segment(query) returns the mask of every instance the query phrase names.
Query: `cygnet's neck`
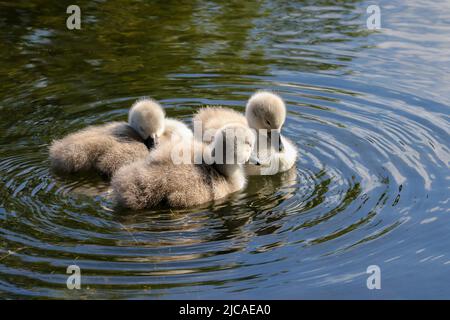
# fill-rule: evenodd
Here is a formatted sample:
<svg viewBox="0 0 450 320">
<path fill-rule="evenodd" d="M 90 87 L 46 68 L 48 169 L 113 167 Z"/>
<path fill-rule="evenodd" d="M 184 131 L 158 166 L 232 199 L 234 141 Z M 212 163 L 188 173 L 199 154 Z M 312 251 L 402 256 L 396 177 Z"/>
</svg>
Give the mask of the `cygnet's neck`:
<svg viewBox="0 0 450 320">
<path fill-rule="evenodd" d="M 258 155 L 259 156 L 263 158 L 275 152 L 276 153 L 277 152 L 273 145 L 273 140 L 272 142 L 273 137 L 270 135 L 265 134 L 261 133 L 263 134 L 257 134 L 256 137 L 255 147 L 255 151 Z"/>
<path fill-rule="evenodd" d="M 227 178 L 231 179 L 235 178 L 239 178 L 243 176 L 243 172 L 242 165 L 238 164 L 214 164 L 214 167 L 223 175 Z"/>
<path fill-rule="evenodd" d="M 145 140 L 140 133 L 139 130 L 138 130 L 129 122 L 124 122 L 122 123 L 126 124 L 127 129 L 131 132 L 136 135 L 136 139 L 140 139 Z"/>
<path fill-rule="evenodd" d="M 136 134 L 144 140 L 148 137 L 143 137 L 143 135 L 137 126 L 138 126 L 136 122 L 130 121 L 127 122 L 128 127 L 132 129 Z"/>
<path fill-rule="evenodd" d="M 215 164 L 214 167 L 223 175 L 227 182 L 231 191 L 233 192 L 244 188 L 247 182 L 242 165 L 234 164 Z"/>
</svg>

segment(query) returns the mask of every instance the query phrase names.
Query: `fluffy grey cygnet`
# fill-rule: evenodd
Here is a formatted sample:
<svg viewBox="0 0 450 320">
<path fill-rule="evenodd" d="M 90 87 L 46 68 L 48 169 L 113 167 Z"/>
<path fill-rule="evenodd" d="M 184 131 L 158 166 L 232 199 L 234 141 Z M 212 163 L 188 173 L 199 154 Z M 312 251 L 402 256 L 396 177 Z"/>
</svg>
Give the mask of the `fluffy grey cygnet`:
<svg viewBox="0 0 450 320">
<path fill-rule="evenodd" d="M 178 139 L 191 139 L 193 133 L 186 125 L 179 121 L 165 118 L 165 114 L 160 104 L 151 99 L 142 99 L 134 103 L 129 112 L 128 122 L 113 122 L 102 125 L 88 127 L 58 140 L 54 140 L 49 149 L 51 165 L 56 171 L 70 173 L 81 171 L 95 170 L 105 175 L 110 176 L 124 165 L 146 157 L 154 146 L 159 143 L 165 143 L 174 137 Z"/>
<path fill-rule="evenodd" d="M 247 126 L 239 125 L 230 125 L 218 130 L 211 145 L 207 145 L 192 139 L 187 152 L 190 162 L 179 164 L 173 162 L 173 145 L 162 145 L 153 151 L 146 160 L 135 162 L 121 168 L 112 178 L 113 198 L 121 206 L 133 209 L 139 209 L 163 205 L 178 208 L 191 207 L 224 197 L 245 187 L 246 183 L 246 177 L 242 164 L 248 161 L 251 156 L 255 140 L 254 134 Z M 193 160 L 199 153 L 207 156 L 208 160 L 197 165 Z M 226 156 L 227 161 L 217 161 L 218 152 Z M 236 158 L 236 162 L 229 159 L 230 153 Z"/>
</svg>

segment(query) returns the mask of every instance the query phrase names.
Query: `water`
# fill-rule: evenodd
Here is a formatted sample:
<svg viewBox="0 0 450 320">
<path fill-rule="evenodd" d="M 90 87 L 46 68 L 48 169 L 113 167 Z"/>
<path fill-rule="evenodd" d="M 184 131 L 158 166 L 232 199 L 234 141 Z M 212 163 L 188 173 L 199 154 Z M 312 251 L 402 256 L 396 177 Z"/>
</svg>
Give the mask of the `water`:
<svg viewBox="0 0 450 320">
<path fill-rule="evenodd" d="M 76 1 L 82 10 L 82 31 L 70 31 L 65 28 L 66 8 L 60 1 L 0 2 L 0 298 L 442 298 L 450 298 L 449 200 L 450 4 L 444 1 L 380 1 L 383 30 L 370 32 L 366 27 L 368 1 L 217 1 L 209 3 L 197 0 L 184 2 Z M 286 100 L 289 115 L 283 133 L 295 142 L 300 153 L 296 168 L 280 176 L 251 178 L 247 189 L 220 202 L 185 211 L 151 210 L 136 212 L 115 209 L 108 197 L 109 183 L 94 175 L 57 176 L 49 170 L 48 147 L 52 140 L 91 124 L 126 119 L 127 109 L 136 98 L 149 95 L 163 102 L 168 115 L 189 122 L 195 109 L 208 104 L 220 104 L 243 111 L 246 99 L 257 89 L 273 89 Z M 74 263 L 82 269 L 82 290 L 66 289 L 66 268 Z M 367 290 L 367 269 L 371 264 L 381 267 L 382 290 Z"/>
</svg>

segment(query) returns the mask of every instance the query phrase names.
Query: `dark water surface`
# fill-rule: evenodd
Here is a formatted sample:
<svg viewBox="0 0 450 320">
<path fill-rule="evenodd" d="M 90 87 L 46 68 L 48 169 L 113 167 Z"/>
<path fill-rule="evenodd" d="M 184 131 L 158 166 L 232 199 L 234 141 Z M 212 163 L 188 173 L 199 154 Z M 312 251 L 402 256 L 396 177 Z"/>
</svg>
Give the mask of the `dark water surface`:
<svg viewBox="0 0 450 320">
<path fill-rule="evenodd" d="M 75 1 L 82 9 L 82 31 L 69 31 L 65 26 L 67 4 L 63 1 L 0 1 L 0 298 L 407 298 L 450 298 L 450 176 L 449 172 L 450 36 L 450 3 L 445 1 L 199 1 L 165 1 L 154 2 L 120 1 Z M 251 178 L 247 189 L 218 203 L 183 211 L 117 211 L 108 197 L 108 183 L 93 174 L 59 177 L 49 170 L 48 147 L 52 140 L 91 124 L 126 119 L 128 108 L 136 98 L 149 95 L 163 102 L 168 115 L 190 123 L 192 112 L 206 104 L 220 104 L 243 111 L 247 98 L 257 89 L 273 89 L 288 103 L 288 118 L 283 132 L 297 144 L 300 154 L 295 170 L 275 176 Z M 382 31 L 368 31 L 366 25 L 368 4 L 381 5 Z M 82 290 L 66 289 L 66 268 L 73 263 L 82 269 Z M 381 268 L 382 290 L 368 290 L 366 268 L 375 264 Z"/>
</svg>

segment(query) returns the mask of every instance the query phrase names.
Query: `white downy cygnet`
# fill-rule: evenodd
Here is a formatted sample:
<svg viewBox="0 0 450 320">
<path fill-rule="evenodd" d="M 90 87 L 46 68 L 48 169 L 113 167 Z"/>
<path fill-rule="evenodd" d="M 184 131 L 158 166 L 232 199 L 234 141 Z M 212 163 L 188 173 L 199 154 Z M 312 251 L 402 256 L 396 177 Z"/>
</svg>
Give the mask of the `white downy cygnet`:
<svg viewBox="0 0 450 320">
<path fill-rule="evenodd" d="M 257 91 L 249 100 L 246 106 L 245 116 L 240 113 L 228 108 L 218 107 L 211 107 L 200 109 L 194 117 L 193 122 L 201 125 L 203 136 L 202 138 L 205 143 L 210 143 L 209 137 L 221 126 L 231 123 L 235 123 L 248 124 L 249 127 L 256 130 L 257 140 L 255 151 L 258 158 L 260 159 L 261 165 L 257 166 L 250 164 L 245 165 L 245 170 L 248 175 L 271 175 L 288 170 L 294 165 L 297 157 L 297 152 L 296 148 L 292 142 L 281 135 L 281 130 L 286 118 L 286 109 L 284 101 L 277 95 L 271 92 L 265 91 Z M 278 141 L 272 141 L 275 136 Z"/>
</svg>

